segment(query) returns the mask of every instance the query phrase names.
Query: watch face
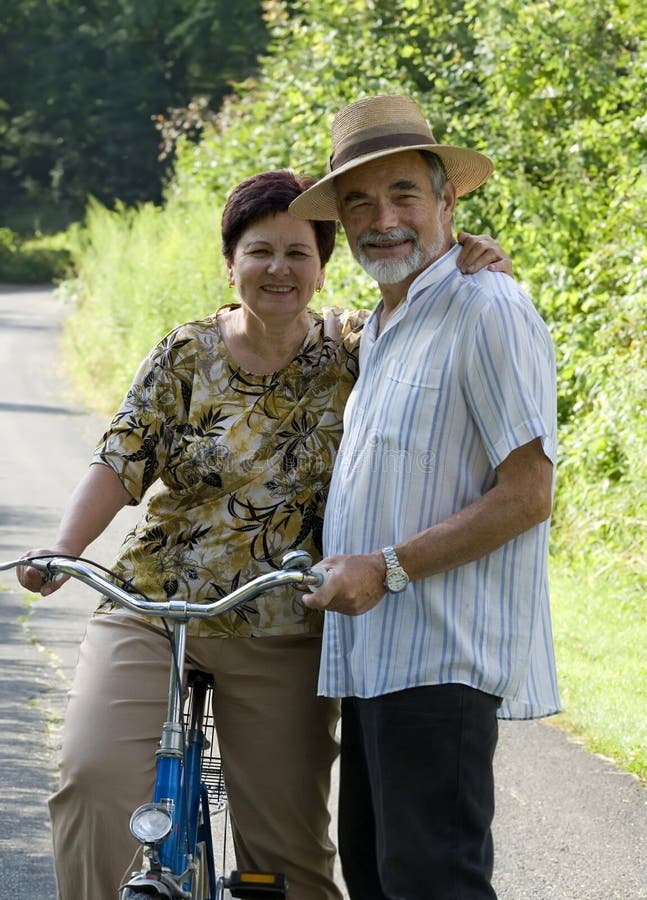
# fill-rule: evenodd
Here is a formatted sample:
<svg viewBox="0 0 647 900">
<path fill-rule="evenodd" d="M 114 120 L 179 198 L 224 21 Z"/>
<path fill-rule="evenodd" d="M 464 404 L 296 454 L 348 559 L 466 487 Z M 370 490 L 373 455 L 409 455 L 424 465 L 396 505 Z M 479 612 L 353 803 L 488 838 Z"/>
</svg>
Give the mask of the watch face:
<svg viewBox="0 0 647 900">
<path fill-rule="evenodd" d="M 399 568 L 388 571 L 385 581 L 388 590 L 392 592 L 400 592 L 405 589 L 409 582 L 409 578 L 402 568 Z"/>
</svg>

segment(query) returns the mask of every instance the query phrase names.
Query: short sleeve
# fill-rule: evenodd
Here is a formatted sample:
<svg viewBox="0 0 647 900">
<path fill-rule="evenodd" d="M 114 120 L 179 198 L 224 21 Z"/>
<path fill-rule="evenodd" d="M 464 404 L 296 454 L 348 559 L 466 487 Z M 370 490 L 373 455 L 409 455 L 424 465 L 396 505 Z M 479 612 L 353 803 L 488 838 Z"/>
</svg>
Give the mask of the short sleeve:
<svg viewBox="0 0 647 900">
<path fill-rule="evenodd" d="M 192 394 L 192 341 L 177 331 L 167 336 L 141 363 L 131 386 L 110 425 L 95 449 L 94 461 L 107 465 L 115 471 L 125 488 L 137 502 L 141 501 L 148 489 L 164 471 L 170 453 L 186 422 Z"/>
<path fill-rule="evenodd" d="M 472 345 L 467 356 L 465 387 L 468 404 L 476 422 L 492 466 L 496 467 L 515 449 L 537 438 L 541 439 L 545 454 L 555 465 L 556 459 L 556 380 L 553 344 L 547 328 L 526 296 L 515 297 L 504 294 L 491 299 L 481 310 L 471 337 Z"/>
</svg>

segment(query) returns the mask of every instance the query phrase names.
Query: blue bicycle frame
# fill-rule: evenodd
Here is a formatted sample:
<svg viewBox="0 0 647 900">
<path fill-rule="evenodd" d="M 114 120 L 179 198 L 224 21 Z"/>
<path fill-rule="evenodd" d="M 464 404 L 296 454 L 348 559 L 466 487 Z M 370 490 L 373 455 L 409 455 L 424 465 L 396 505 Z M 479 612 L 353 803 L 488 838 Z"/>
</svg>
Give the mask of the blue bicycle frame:
<svg viewBox="0 0 647 900">
<path fill-rule="evenodd" d="M 176 887 L 168 873 L 182 874 L 181 889 L 189 896 L 194 896 L 193 883 L 199 863 L 207 868 L 210 894 L 205 900 L 215 900 L 216 881 L 210 823 L 209 799 L 206 788 L 201 782 L 201 764 L 205 738 L 202 728 L 205 697 L 209 686 L 209 678 L 204 673 L 194 672 L 190 676 L 191 698 L 188 727 L 184 726 L 183 695 L 183 665 L 186 636 L 186 621 L 176 621 L 171 624 L 172 665 L 169 681 L 168 707 L 157 756 L 157 766 L 153 805 L 166 808 L 172 820 L 171 830 L 161 841 L 147 844 L 145 850 L 150 862 L 150 874 L 138 873 L 124 886 L 133 888 L 166 882 L 171 891 Z M 199 860 L 196 851 L 199 844 L 204 844 L 205 860 Z M 137 809 L 132 817 L 139 815 Z"/>
<path fill-rule="evenodd" d="M 205 738 L 201 729 L 204 698 L 206 683 L 203 690 L 196 691 L 191 714 L 192 718 L 186 740 L 183 726 L 182 683 L 183 673 L 181 669 L 186 637 L 186 622 L 175 622 L 172 626 L 172 641 L 175 647 L 174 658 L 169 684 L 168 711 L 157 756 L 157 771 L 153 802 L 174 807 L 170 810 L 173 820 L 172 832 L 159 847 L 160 866 L 176 873 L 187 872 L 196 858 L 198 807 L 203 805 L 203 822 L 208 821 L 208 797 L 201 791 L 201 757 Z M 191 891 L 191 877 L 182 884 L 184 890 Z M 202 839 L 206 836 L 210 843 L 210 829 L 203 827 Z M 214 873 L 210 872 L 210 884 L 214 885 Z M 208 852 L 207 857 L 211 864 L 212 854 Z"/>
</svg>

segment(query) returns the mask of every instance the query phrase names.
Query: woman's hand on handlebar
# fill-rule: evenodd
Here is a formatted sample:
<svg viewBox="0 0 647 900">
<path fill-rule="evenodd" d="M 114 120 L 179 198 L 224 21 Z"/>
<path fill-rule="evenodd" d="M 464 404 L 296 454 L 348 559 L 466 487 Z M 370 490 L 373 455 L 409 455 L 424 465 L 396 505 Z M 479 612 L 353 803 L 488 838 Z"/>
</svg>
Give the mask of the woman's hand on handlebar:
<svg viewBox="0 0 647 900">
<path fill-rule="evenodd" d="M 52 580 L 48 580 L 46 574 L 27 564 L 16 568 L 16 573 L 19 583 L 27 589 L 35 593 L 39 593 L 43 596 L 47 596 L 57 591 L 70 577 L 66 575 L 58 575 Z M 24 558 L 62 556 L 68 555 L 65 550 L 60 549 L 42 549 L 30 550 L 23 554 Z"/>
</svg>

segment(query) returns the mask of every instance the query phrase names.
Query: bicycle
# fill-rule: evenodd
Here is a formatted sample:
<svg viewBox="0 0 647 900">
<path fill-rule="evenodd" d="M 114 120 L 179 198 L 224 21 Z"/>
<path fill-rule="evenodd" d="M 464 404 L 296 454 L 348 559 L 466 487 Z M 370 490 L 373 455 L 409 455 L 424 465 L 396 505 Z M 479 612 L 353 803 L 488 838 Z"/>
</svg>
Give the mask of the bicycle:
<svg viewBox="0 0 647 900">
<path fill-rule="evenodd" d="M 233 870 L 228 876 L 216 872 L 210 815 L 210 796 L 224 806 L 224 785 L 219 758 L 207 752 L 215 746 L 213 718 L 206 711 L 212 677 L 196 670 L 188 671 L 185 690 L 185 652 L 187 623 L 192 618 L 206 618 L 224 613 L 275 587 L 288 584 L 316 587 L 323 583 L 324 572 L 312 568 L 311 556 L 304 551 L 292 551 L 283 557 L 280 569 L 260 576 L 212 603 L 198 604 L 175 600 L 160 602 L 150 600 L 131 586 L 129 592 L 95 570 L 101 566 L 88 560 L 59 556 L 35 557 L 0 563 L 0 571 L 30 564 L 49 581 L 68 575 L 79 580 L 131 612 L 159 617 L 165 622 L 172 656 L 168 686 L 168 705 L 156 757 L 156 775 L 153 799 L 137 808 L 130 818 L 130 832 L 143 849 L 143 865 L 119 887 L 118 900 L 223 900 L 226 890 L 232 898 L 286 898 L 286 879 L 282 873 Z"/>
</svg>

